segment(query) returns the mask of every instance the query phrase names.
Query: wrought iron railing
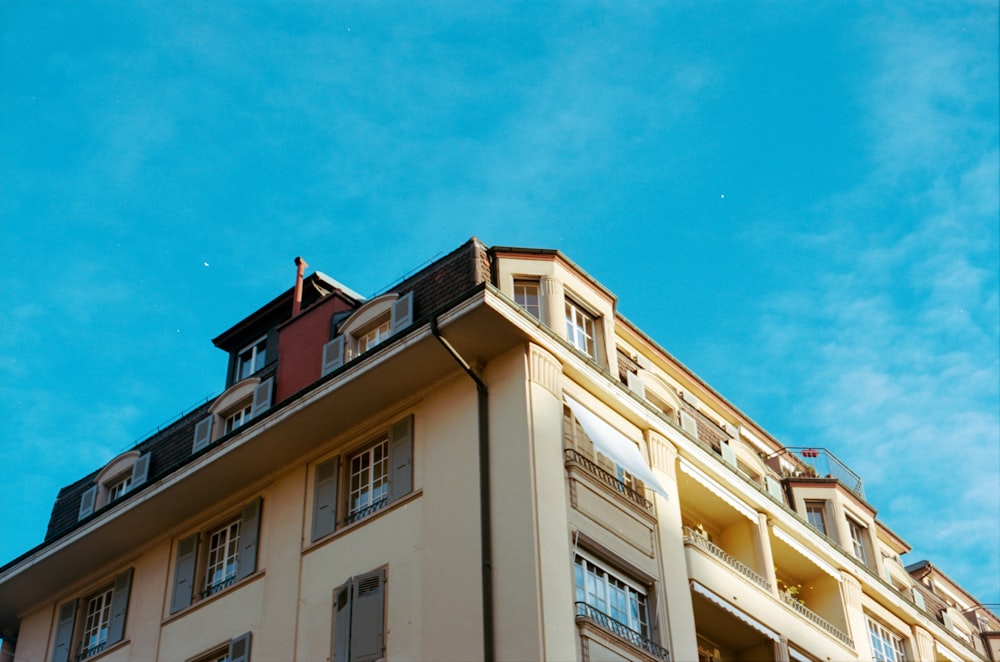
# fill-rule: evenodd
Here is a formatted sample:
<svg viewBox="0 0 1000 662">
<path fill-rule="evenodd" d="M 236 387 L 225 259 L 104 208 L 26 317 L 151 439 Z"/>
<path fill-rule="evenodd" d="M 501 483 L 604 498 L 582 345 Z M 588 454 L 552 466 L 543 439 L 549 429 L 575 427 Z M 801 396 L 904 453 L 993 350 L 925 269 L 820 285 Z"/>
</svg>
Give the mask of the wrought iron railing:
<svg viewBox="0 0 1000 662">
<path fill-rule="evenodd" d="M 853 648 L 854 644 L 852 638 L 808 608 L 796 598 L 786 593 L 782 593 L 782 598 L 784 602 L 800 614 L 848 646 Z"/>
<path fill-rule="evenodd" d="M 636 490 L 620 480 L 613 474 L 602 468 L 595 462 L 585 455 L 571 448 L 566 448 L 565 453 L 568 461 L 574 462 L 614 491 L 648 511 L 652 508 L 652 503 Z"/>
<path fill-rule="evenodd" d="M 739 573 L 765 590 L 770 592 L 770 583 L 755 571 L 710 541 L 702 534 L 689 527 L 684 527 L 684 541 L 694 545 L 711 554 L 728 565 Z"/>
<path fill-rule="evenodd" d="M 204 598 L 212 595 L 232 585 L 235 581 L 235 571 L 233 574 L 205 587 L 205 588 L 201 593 L 201 597 Z"/>
<path fill-rule="evenodd" d="M 388 498 L 383 498 L 365 507 L 348 514 L 344 519 L 344 525 L 350 524 L 365 518 L 383 508 L 388 502 Z"/>
<path fill-rule="evenodd" d="M 76 660 L 83 660 L 99 653 L 103 651 L 107 643 L 103 641 L 83 649 L 76 655 Z"/>
<path fill-rule="evenodd" d="M 590 620 L 604 630 L 613 634 L 654 657 L 665 662 L 669 660 L 669 650 L 657 644 L 650 639 L 585 602 L 576 601 L 576 617 Z"/>
</svg>

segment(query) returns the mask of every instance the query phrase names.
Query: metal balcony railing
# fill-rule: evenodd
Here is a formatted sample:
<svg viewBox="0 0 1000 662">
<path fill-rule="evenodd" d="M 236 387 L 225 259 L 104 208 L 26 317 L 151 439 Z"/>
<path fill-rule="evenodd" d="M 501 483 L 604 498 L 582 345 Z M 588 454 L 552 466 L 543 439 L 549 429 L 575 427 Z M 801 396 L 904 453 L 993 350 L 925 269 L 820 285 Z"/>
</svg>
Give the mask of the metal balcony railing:
<svg viewBox="0 0 1000 662">
<path fill-rule="evenodd" d="M 644 651 L 653 657 L 665 662 L 669 661 L 669 650 L 657 644 L 650 639 L 585 602 L 577 601 L 575 605 L 577 618 L 584 618 L 593 622 L 603 629 L 626 641 L 632 645 Z"/>
<path fill-rule="evenodd" d="M 684 527 L 684 541 L 694 545 L 714 556 L 746 578 L 759 586 L 766 591 L 770 591 L 770 583 L 755 571 L 710 541 L 703 535 L 689 527 Z"/>
<path fill-rule="evenodd" d="M 852 638 L 808 608 L 797 599 L 786 593 L 782 593 L 782 599 L 787 605 L 831 635 L 853 649 L 854 644 Z"/>
<path fill-rule="evenodd" d="M 831 452 L 824 448 L 788 447 L 774 455 L 790 454 L 794 456 L 798 463 L 807 467 L 800 472 L 789 477 L 804 477 L 833 478 L 838 480 L 859 497 L 865 499 L 862 480 L 854 471 Z"/>
<path fill-rule="evenodd" d="M 586 471 L 613 490 L 647 511 L 651 509 L 652 503 L 636 490 L 622 482 L 614 475 L 602 468 L 596 463 L 585 455 L 571 448 L 566 448 L 565 452 L 567 460 L 579 465 Z"/>
<path fill-rule="evenodd" d="M 205 587 L 205 588 L 201 593 L 201 597 L 204 598 L 212 595 L 232 585 L 235 581 L 236 574 L 235 568 L 232 574 L 216 582 Z"/>
<path fill-rule="evenodd" d="M 347 525 L 365 518 L 383 508 L 388 502 L 388 498 L 383 498 L 365 507 L 348 514 L 344 519 L 343 524 Z"/>
</svg>

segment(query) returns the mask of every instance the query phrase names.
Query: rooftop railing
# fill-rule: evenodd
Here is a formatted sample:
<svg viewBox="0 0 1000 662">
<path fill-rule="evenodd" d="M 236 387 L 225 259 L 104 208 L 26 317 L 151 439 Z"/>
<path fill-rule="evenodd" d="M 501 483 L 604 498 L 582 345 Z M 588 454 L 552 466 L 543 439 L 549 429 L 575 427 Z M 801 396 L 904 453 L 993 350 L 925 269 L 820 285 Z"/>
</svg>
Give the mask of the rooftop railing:
<svg viewBox="0 0 1000 662">
<path fill-rule="evenodd" d="M 576 601 L 576 610 L 577 618 L 584 618 L 593 622 L 603 629 L 626 641 L 657 659 L 665 662 L 669 661 L 669 650 L 657 644 L 650 639 L 585 602 Z"/>
<path fill-rule="evenodd" d="M 798 447 L 787 447 L 774 455 L 790 454 L 794 456 L 798 463 L 806 467 L 788 477 L 823 478 L 833 478 L 838 480 L 861 499 L 865 499 L 862 480 L 854 471 L 831 452 L 824 448 Z"/>
<path fill-rule="evenodd" d="M 689 527 L 684 527 L 684 541 L 694 545 L 714 556 L 743 576 L 759 586 L 766 591 L 770 591 L 770 583 L 755 571 L 710 541 L 701 533 Z"/>
</svg>

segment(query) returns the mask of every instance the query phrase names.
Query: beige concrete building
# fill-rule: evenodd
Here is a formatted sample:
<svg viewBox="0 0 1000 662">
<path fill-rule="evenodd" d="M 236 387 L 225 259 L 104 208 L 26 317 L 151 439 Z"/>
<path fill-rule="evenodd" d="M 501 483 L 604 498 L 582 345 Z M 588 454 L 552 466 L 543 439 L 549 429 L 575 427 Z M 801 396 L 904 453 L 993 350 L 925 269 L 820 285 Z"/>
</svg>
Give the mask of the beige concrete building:
<svg viewBox="0 0 1000 662">
<path fill-rule="evenodd" d="M 1000 620 L 928 562 L 904 568 L 905 541 L 878 521 L 859 478 L 826 449 L 786 448 L 616 312 L 616 297 L 558 251 L 494 247 L 473 240 L 371 301 L 320 272 L 299 279 L 293 287 L 214 340 L 231 357 L 223 393 L 60 492 L 44 543 L 0 568 L 1 662 L 269 660 L 820 660 L 997 660 Z"/>
</svg>

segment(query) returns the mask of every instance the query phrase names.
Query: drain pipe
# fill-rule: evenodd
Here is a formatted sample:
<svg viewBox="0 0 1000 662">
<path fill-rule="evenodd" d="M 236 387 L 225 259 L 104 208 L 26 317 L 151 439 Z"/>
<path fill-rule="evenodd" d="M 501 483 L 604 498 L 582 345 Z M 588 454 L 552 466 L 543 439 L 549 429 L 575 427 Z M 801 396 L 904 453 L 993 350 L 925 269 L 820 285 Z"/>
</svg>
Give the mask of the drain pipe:
<svg viewBox="0 0 1000 662">
<path fill-rule="evenodd" d="M 488 395 L 486 384 L 482 380 L 457 351 L 439 332 L 436 317 L 430 320 L 430 330 L 434 336 L 476 384 L 478 401 L 479 470 L 480 474 L 480 504 L 482 567 L 483 629 L 484 641 L 484 662 L 491 662 L 495 659 L 494 646 L 494 624 L 492 578 L 492 537 L 489 462 L 489 440 Z"/>
</svg>

